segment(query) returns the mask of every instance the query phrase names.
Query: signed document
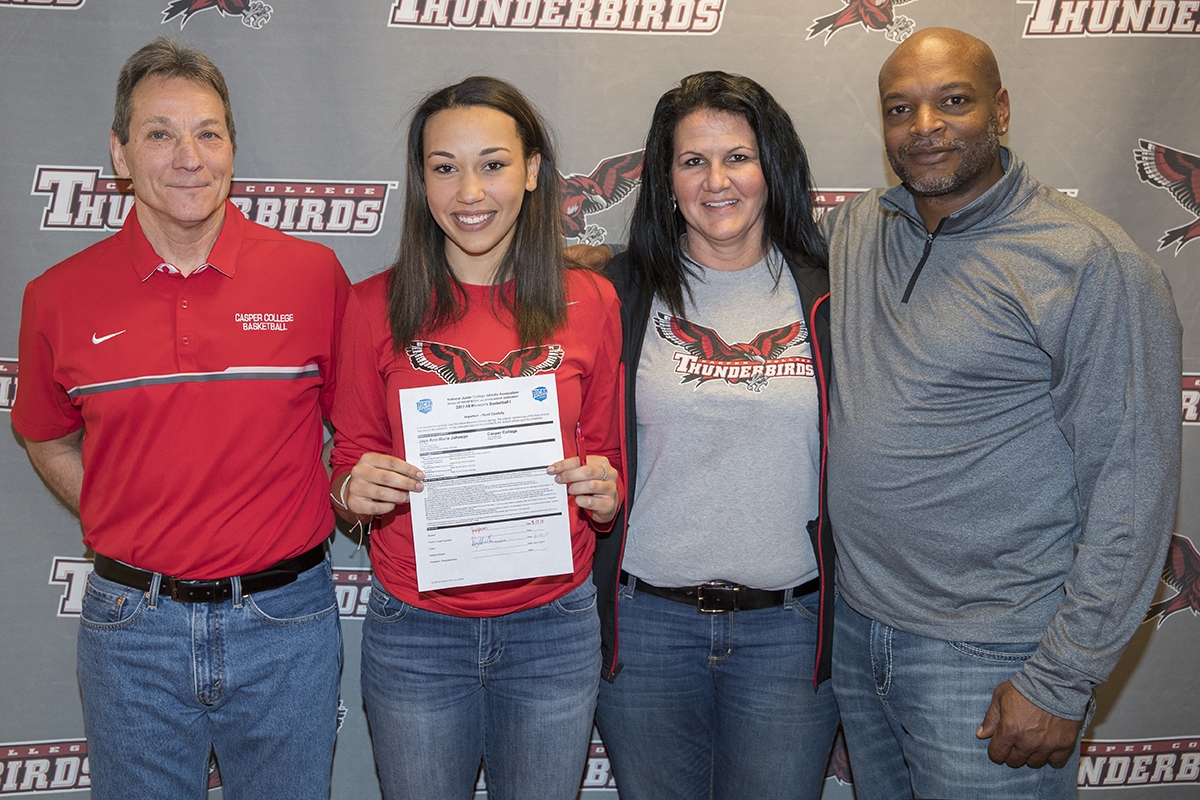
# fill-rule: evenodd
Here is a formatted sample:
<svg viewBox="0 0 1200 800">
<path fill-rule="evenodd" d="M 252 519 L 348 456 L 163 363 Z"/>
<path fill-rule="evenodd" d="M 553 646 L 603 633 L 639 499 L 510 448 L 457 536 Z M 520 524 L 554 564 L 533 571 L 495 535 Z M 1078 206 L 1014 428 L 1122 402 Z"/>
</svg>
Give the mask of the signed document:
<svg viewBox="0 0 1200 800">
<path fill-rule="evenodd" d="M 406 460 L 426 472 L 424 492 L 409 494 L 419 592 L 573 572 L 567 489 L 545 473 L 546 467 L 564 457 L 554 374 L 541 374 L 525 377 L 406 389 L 399 392 Z"/>
</svg>

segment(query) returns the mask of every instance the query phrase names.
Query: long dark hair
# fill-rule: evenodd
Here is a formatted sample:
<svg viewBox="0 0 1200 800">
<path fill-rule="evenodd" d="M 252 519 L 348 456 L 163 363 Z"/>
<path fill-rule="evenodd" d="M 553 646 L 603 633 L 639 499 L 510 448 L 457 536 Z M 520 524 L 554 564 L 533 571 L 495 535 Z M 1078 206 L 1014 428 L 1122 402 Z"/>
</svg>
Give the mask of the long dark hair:
<svg viewBox="0 0 1200 800">
<path fill-rule="evenodd" d="M 467 297 L 452 271 L 445 255 L 445 235 L 429 211 L 424 178 L 424 133 L 427 121 L 438 112 L 453 108 L 484 106 L 500 111 L 514 120 L 523 150 L 522 159 L 541 154 L 536 188 L 525 196 L 515 224 L 514 236 L 497 269 L 495 298 L 513 313 L 522 346 L 547 339 L 566 316 L 563 276 L 560 187 L 554 150 L 546 124 L 531 103 L 513 85 L 494 77 L 476 76 L 430 94 L 416 108 L 408 130 L 406 195 L 402 237 L 398 257 L 389 269 L 389 321 L 396 352 L 418 337 L 459 320 L 466 311 Z M 511 301 L 497 287 L 510 279 L 515 283 Z"/>
<path fill-rule="evenodd" d="M 812 185 L 807 155 L 789 115 L 763 86 L 746 77 L 715 71 L 691 74 L 659 99 L 646 139 L 640 192 L 630 220 L 629 263 L 674 315 L 684 316 L 684 292 L 690 297 L 689 277 L 696 274 L 686 263 L 680 237 L 687 231 L 684 217 L 674 206 L 671 175 L 674 153 L 674 133 L 679 122 L 694 111 L 711 110 L 743 116 L 754 133 L 768 194 L 764 218 L 763 241 L 764 251 L 774 245 L 789 261 L 823 268 L 827 267 L 827 248 L 815 222 L 811 200 Z"/>
</svg>

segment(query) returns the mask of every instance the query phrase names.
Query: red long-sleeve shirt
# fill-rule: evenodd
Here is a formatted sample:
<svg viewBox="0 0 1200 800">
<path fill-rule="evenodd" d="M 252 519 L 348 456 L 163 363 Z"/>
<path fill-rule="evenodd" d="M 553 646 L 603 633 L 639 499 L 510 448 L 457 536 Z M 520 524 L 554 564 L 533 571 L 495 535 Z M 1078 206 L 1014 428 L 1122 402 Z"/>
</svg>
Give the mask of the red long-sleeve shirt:
<svg viewBox="0 0 1200 800">
<path fill-rule="evenodd" d="M 387 273 L 357 283 L 347 306 L 332 419 L 337 432 L 332 460 L 335 478 L 353 467 L 365 452 L 378 452 L 405 458 L 398 392 L 402 389 L 447 383 L 438 373 L 417 368 L 402 347 L 398 353 L 394 350 L 387 314 Z M 620 474 L 619 386 L 620 334 L 619 303 L 609 282 L 594 273 L 570 269 L 565 276 L 568 318 L 545 344 L 561 346 L 564 355 L 555 372 L 562 434 L 566 457 L 574 456 L 576 423 L 580 423 L 589 455 L 605 455 Z M 594 529 L 586 513 L 570 501 L 573 574 L 418 593 L 410 509 L 406 503 L 380 518 L 372 535 L 371 557 L 374 574 L 394 596 L 414 606 L 456 616 L 479 617 L 500 615 L 543 605 L 569 592 L 589 577 L 594 549 Z M 466 285 L 467 311 L 457 322 L 421 338 L 467 350 L 476 363 L 499 362 L 520 346 L 512 316 L 493 295 L 493 287 Z M 511 293 L 511 283 L 497 288 Z"/>
</svg>

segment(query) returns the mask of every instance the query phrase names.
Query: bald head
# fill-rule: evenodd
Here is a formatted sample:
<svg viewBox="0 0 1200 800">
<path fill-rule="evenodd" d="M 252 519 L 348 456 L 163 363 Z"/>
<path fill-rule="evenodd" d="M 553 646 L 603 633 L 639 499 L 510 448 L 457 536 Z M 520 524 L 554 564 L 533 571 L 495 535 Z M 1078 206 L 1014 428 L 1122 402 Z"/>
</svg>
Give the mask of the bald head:
<svg viewBox="0 0 1200 800">
<path fill-rule="evenodd" d="M 961 31 L 944 28 L 921 29 L 900 44 L 885 62 L 878 76 L 885 145 L 889 163 L 914 198 L 928 229 L 933 231 L 940 220 L 974 200 L 1004 176 L 999 138 L 1007 133 L 1010 109 L 1007 91 L 1001 87 L 999 69 L 991 49 L 982 41 Z"/>
<path fill-rule="evenodd" d="M 972 73 L 979 89 L 994 95 L 1001 87 L 1001 78 L 997 62 L 991 48 L 982 40 L 958 30 L 950 28 L 926 28 L 914 33 L 898 46 L 884 63 L 879 74 L 879 88 L 882 96 L 886 84 L 898 77 L 906 77 L 926 62 L 954 63 L 962 69 Z"/>
</svg>

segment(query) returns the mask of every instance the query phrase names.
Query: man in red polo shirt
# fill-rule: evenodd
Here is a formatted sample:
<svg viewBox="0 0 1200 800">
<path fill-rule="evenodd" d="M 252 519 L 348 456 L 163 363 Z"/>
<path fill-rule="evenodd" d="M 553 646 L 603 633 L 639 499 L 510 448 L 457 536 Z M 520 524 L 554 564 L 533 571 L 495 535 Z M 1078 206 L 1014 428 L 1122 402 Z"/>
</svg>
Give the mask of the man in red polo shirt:
<svg viewBox="0 0 1200 800">
<path fill-rule="evenodd" d="M 341 638 L 325 543 L 334 525 L 321 455 L 323 428 L 332 401 L 335 353 L 349 283 L 332 250 L 252 224 L 229 201 L 235 130 L 224 78 L 204 55 L 162 37 L 131 56 L 121 71 L 110 147 L 117 175 L 133 179 L 135 204 L 120 232 L 53 267 L 27 286 L 20 331 L 21 387 L 12 416 L 35 468 L 66 504 L 80 512 L 86 544 L 97 553 L 81 616 L 77 658 L 94 797 L 205 797 L 208 758 L 215 749 L 227 790 L 238 797 L 269 798 L 328 797 L 338 700 Z"/>
</svg>

